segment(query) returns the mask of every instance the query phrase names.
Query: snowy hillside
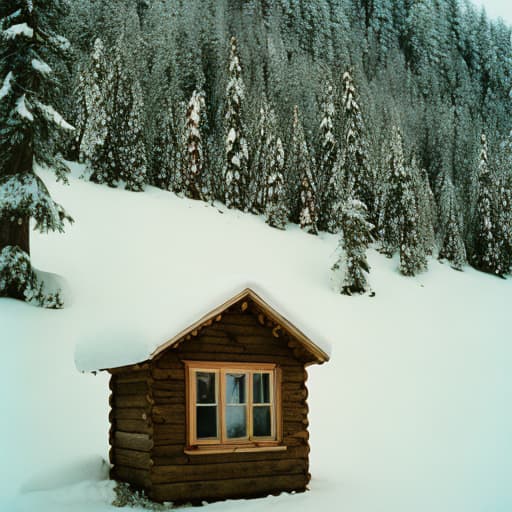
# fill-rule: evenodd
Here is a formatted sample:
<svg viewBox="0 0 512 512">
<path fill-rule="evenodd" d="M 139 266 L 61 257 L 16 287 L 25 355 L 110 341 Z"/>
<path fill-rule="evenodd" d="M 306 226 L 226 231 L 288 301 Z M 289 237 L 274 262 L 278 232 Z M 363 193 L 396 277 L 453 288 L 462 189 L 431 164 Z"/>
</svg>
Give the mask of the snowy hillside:
<svg viewBox="0 0 512 512">
<path fill-rule="evenodd" d="M 268 227 L 261 218 L 187 199 L 152 188 L 142 195 L 95 185 L 75 178 L 82 170 L 75 167 L 69 188 L 59 185 L 46 173 L 41 174 L 55 200 L 64 205 L 77 222 L 63 234 L 32 235 L 32 264 L 62 277 L 46 276 L 64 290 L 67 308 L 61 311 L 44 310 L 7 299 L 0 299 L 0 336 L 3 348 L 0 495 L 0 511 L 104 512 L 112 509 L 112 483 L 106 482 L 108 451 L 108 376 L 77 371 L 143 360 L 153 349 L 247 283 L 257 283 L 284 315 L 294 320 L 314 341 L 333 347 L 330 363 L 309 369 L 312 490 L 306 494 L 210 505 L 204 510 L 262 512 L 267 509 L 304 511 L 324 509 L 352 512 L 502 512 L 512 510 L 512 412 L 512 346 L 512 280 L 502 280 L 467 268 L 461 273 L 432 260 L 428 272 L 411 279 L 398 274 L 398 262 L 370 251 L 370 282 L 377 296 L 347 297 L 333 292 L 330 269 L 338 239 L 331 235 L 311 236 L 290 225 L 285 233 Z"/>
</svg>

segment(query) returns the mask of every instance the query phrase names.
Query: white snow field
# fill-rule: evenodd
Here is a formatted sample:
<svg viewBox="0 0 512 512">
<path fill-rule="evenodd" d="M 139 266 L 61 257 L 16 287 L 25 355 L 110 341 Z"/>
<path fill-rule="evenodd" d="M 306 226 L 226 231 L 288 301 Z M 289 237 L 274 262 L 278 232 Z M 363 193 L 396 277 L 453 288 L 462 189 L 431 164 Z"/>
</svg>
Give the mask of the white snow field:
<svg viewBox="0 0 512 512">
<path fill-rule="evenodd" d="M 332 235 L 311 236 L 290 225 L 285 233 L 268 227 L 261 218 L 186 199 L 152 188 L 141 194 L 95 185 L 75 178 L 83 169 L 74 165 L 69 187 L 56 184 L 48 172 L 41 173 L 51 193 L 77 221 L 64 234 L 32 235 L 33 265 L 50 273 L 45 278 L 64 288 L 67 309 L 52 312 L 7 299 L 0 299 L 0 338 L 2 346 L 0 448 L 0 512 L 112 512 L 113 484 L 108 481 L 108 378 L 104 371 L 96 375 L 78 371 L 137 361 L 234 292 L 253 282 L 265 298 L 320 345 L 332 347 L 331 362 L 309 369 L 312 484 L 308 493 L 206 505 L 204 510 L 245 512 L 333 510 L 347 512 L 511 512 L 512 501 L 512 283 L 468 269 L 461 273 L 432 260 L 429 271 L 413 279 L 400 276 L 397 262 L 370 251 L 371 283 L 377 296 L 347 297 L 333 291 L 330 270 L 337 241 Z"/>
</svg>

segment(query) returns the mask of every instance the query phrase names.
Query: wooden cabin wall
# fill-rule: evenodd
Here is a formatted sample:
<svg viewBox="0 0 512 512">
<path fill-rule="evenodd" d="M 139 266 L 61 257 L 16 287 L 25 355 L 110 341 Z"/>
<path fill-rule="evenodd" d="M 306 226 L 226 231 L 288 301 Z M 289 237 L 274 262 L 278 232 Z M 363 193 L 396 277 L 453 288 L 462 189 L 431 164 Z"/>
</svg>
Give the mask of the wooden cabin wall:
<svg viewBox="0 0 512 512">
<path fill-rule="evenodd" d="M 110 399 L 111 410 L 110 415 L 111 428 L 110 433 L 110 461 L 113 466 L 111 470 L 111 478 L 129 483 L 136 488 L 145 490 L 149 495 L 151 486 L 150 473 L 152 464 L 151 453 L 153 446 L 153 426 L 152 415 L 153 405 L 151 375 L 148 365 L 136 366 L 111 370 L 110 388 L 112 393 Z"/>
<path fill-rule="evenodd" d="M 213 501 L 227 498 L 256 497 L 287 491 L 304 491 L 310 478 L 308 470 L 307 391 L 305 384 L 307 376 L 303 361 L 298 360 L 289 346 L 287 336 L 282 332 L 279 338 L 273 336 L 271 328 L 260 325 L 256 316 L 248 310 L 243 313 L 235 305 L 230 311 L 223 314 L 221 320 L 201 330 L 198 335 L 163 353 L 151 363 L 151 378 L 154 404 L 151 410 L 153 437 L 149 475 L 151 482 L 150 497 L 156 501 L 192 502 L 203 500 Z M 281 367 L 283 440 L 287 451 L 270 452 L 188 455 L 184 453 L 186 446 L 186 408 L 184 360 L 276 363 Z"/>
</svg>

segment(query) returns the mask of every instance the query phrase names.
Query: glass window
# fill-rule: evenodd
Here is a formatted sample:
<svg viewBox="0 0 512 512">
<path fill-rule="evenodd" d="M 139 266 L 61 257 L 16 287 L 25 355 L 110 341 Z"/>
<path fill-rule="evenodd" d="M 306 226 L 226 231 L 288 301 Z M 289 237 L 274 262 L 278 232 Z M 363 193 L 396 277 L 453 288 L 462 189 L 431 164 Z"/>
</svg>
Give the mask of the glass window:
<svg viewBox="0 0 512 512">
<path fill-rule="evenodd" d="M 216 388 L 217 374 L 214 372 L 196 372 L 196 438 L 200 439 L 217 438 L 218 431 L 217 426 L 217 397 Z"/>
<path fill-rule="evenodd" d="M 188 383 L 191 387 L 188 392 L 188 415 L 190 422 L 188 431 L 189 445 L 217 445 L 230 444 L 253 445 L 263 442 L 278 442 L 280 430 L 278 426 L 276 370 L 275 365 L 265 365 L 242 363 L 238 366 L 233 363 L 197 363 L 189 362 L 187 366 Z"/>
</svg>

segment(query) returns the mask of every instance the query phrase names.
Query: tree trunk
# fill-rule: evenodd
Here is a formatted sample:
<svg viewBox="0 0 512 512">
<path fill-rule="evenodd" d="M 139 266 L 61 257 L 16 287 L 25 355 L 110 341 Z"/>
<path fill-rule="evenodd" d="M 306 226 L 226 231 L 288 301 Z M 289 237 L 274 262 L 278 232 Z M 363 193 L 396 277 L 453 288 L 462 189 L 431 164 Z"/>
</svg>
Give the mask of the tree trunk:
<svg viewBox="0 0 512 512">
<path fill-rule="evenodd" d="M 29 217 L 21 219 L 21 223 L 16 219 L 12 222 L 10 219 L 0 220 L 0 251 L 7 246 L 17 246 L 30 256 L 29 230 Z"/>
</svg>

